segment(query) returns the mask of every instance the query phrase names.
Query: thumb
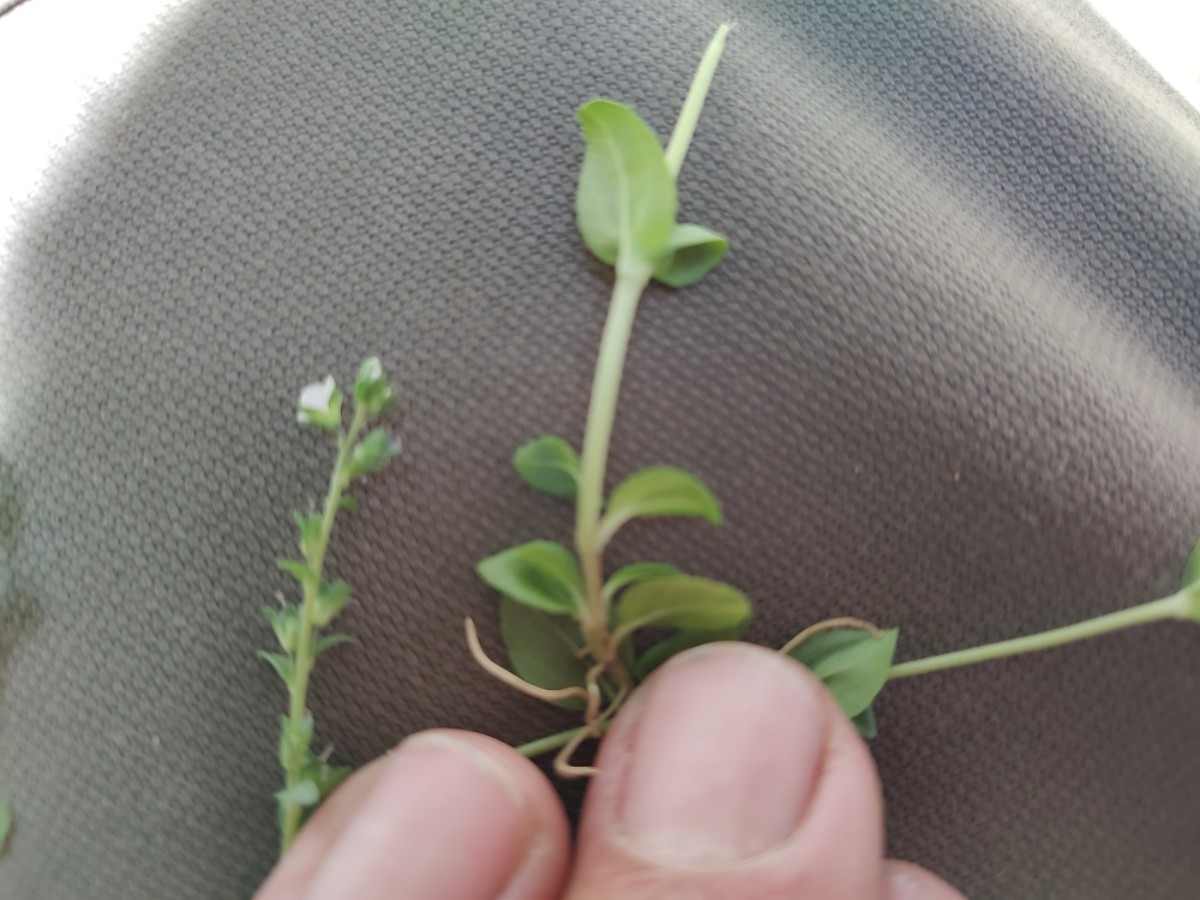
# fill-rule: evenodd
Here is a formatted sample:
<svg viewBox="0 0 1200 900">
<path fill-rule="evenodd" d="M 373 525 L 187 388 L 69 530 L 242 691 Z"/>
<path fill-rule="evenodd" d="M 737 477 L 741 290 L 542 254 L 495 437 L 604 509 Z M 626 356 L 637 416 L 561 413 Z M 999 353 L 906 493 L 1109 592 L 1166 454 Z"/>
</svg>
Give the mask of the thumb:
<svg viewBox="0 0 1200 900">
<path fill-rule="evenodd" d="M 819 682 L 791 658 L 749 644 L 712 644 L 683 653 L 658 671 L 621 711 L 604 740 L 584 808 L 576 867 L 567 897 L 575 900 L 610 897 L 635 898 L 693 897 L 720 900 L 811 897 L 826 900 L 876 898 L 884 895 L 882 804 L 877 774 L 866 747 Z"/>
</svg>

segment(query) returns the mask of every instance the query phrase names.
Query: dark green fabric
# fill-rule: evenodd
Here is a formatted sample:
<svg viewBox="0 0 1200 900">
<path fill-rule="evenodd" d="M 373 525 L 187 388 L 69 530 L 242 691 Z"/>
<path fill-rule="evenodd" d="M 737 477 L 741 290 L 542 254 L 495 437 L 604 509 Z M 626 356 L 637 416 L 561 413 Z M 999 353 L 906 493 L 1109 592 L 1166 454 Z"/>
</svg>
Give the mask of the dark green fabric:
<svg viewBox="0 0 1200 900">
<path fill-rule="evenodd" d="M 699 473 L 726 504 L 725 526 L 653 523 L 623 531 L 613 561 L 660 558 L 743 587 L 758 607 L 752 639 L 777 645 L 816 618 L 849 613 L 901 628 L 901 659 L 1061 625 L 1171 592 L 1200 526 L 1200 121 L 1079 4 L 1010 0 L 547 3 L 197 0 L 152 36 L 141 63 L 91 116 L 23 230 L 0 294 L 0 488 L 5 494 L 0 562 L 0 774 L 19 816 L 9 858 L 0 863 L 0 897 L 30 900 L 246 897 L 272 864 L 278 682 L 253 653 L 271 638 L 256 609 L 287 584 L 271 563 L 293 540 L 289 510 L 319 494 L 331 453 L 292 419 L 299 387 L 328 373 L 346 381 L 363 355 L 378 354 L 400 387 L 405 460 L 362 492 L 362 510 L 336 533 L 331 566 L 357 589 L 340 625 L 362 643 L 324 657 L 311 698 L 321 736 L 344 762 L 360 764 L 420 727 L 452 724 L 524 741 L 570 721 L 482 676 L 467 658 L 460 622 L 473 614 L 496 650 L 496 600 L 472 575 L 473 562 L 519 540 L 569 535 L 567 508 L 522 487 L 507 463 L 519 443 L 547 432 L 578 442 L 610 278 L 575 235 L 571 199 L 582 149 L 572 112 L 596 94 L 633 103 L 665 136 L 704 44 L 720 20 L 739 20 L 681 179 L 683 214 L 730 237 L 729 259 L 697 289 L 649 292 L 638 319 L 613 447 L 612 473 L 666 461 Z M 879 700 L 876 754 L 887 794 L 890 852 L 934 868 L 975 898 L 1179 898 L 1200 896 L 1200 629 L 1165 624 L 1042 655 L 894 684 Z"/>
</svg>

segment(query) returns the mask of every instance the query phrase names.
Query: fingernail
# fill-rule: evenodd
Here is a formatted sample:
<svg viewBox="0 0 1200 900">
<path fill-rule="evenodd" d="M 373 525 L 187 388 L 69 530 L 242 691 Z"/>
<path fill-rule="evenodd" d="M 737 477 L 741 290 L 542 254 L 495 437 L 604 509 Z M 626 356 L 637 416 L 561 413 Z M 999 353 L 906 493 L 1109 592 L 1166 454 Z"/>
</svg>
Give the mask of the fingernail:
<svg viewBox="0 0 1200 900">
<path fill-rule="evenodd" d="M 493 898 L 501 893 L 528 853 L 533 835 L 520 787 L 500 763 L 469 742 L 435 731 L 408 739 L 394 752 L 379 780 L 315 877 L 307 897 L 311 900 L 330 898 L 390 896 L 395 897 Z"/>
<path fill-rule="evenodd" d="M 921 900 L 927 895 L 919 881 L 903 871 L 889 871 L 886 877 L 884 895 L 885 900 Z"/>
<path fill-rule="evenodd" d="M 648 694 L 637 707 L 630 764 L 621 807 L 622 826 L 640 854 L 671 865 L 726 864 L 746 860 L 776 846 L 790 836 L 800 823 L 819 770 L 825 742 L 824 712 L 816 687 L 791 661 L 762 649 L 723 643 L 687 652 L 663 667 L 646 686 Z"/>
</svg>

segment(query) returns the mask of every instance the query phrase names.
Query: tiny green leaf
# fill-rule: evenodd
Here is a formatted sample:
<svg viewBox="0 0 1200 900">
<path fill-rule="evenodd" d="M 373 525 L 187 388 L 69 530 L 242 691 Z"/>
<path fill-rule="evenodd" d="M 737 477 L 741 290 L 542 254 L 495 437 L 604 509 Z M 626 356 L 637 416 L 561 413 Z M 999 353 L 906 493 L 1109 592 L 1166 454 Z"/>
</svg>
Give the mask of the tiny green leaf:
<svg viewBox="0 0 1200 900">
<path fill-rule="evenodd" d="M 576 557 L 563 545 L 550 541 L 533 541 L 501 552 L 480 562 L 475 569 L 485 582 L 501 593 L 522 603 L 554 613 L 574 613 L 582 607 L 583 599 L 582 578 Z"/>
<path fill-rule="evenodd" d="M 671 287 L 680 288 L 690 286 L 698 282 L 722 260 L 728 249 L 728 241 L 720 235 L 699 226 L 688 224 L 676 224 L 663 255 L 656 263 L 653 274 L 655 279 Z"/>
<path fill-rule="evenodd" d="M 540 687 L 553 690 L 585 684 L 588 665 L 578 654 L 584 643 L 578 625 L 571 616 L 548 613 L 520 603 L 508 597 L 502 597 L 500 604 L 501 633 L 514 671 L 523 679 Z M 584 703 L 579 697 L 556 702 L 560 707 L 576 710 L 584 709 Z"/>
<path fill-rule="evenodd" d="M 303 586 L 316 581 L 315 575 L 307 563 L 302 561 L 286 559 L 279 559 L 275 561 L 279 568 L 293 577 Z"/>
<path fill-rule="evenodd" d="M 869 706 L 886 683 L 891 666 L 898 636 L 898 629 L 891 629 L 876 635 L 869 631 L 850 628 L 840 628 L 815 633 L 790 652 L 792 656 L 807 667 L 826 685 L 848 717 L 854 718 Z"/>
<path fill-rule="evenodd" d="M 347 512 L 354 513 L 358 511 L 359 507 L 358 501 L 355 498 L 348 495 L 342 495 L 339 499 L 338 504 L 339 508 Z"/>
<path fill-rule="evenodd" d="M 601 524 L 602 540 L 607 541 L 626 522 L 636 517 L 691 516 L 702 518 L 714 524 L 722 522 L 720 504 L 708 489 L 694 476 L 676 467 L 661 466 L 644 469 L 630 476 L 613 491 Z"/>
<path fill-rule="evenodd" d="M 355 639 L 348 635 L 338 633 L 320 637 L 314 644 L 314 658 L 334 646 L 347 643 L 358 643 Z"/>
<path fill-rule="evenodd" d="M 294 678 L 294 671 L 292 662 L 290 658 L 284 654 L 268 652 L 263 650 L 258 650 L 257 655 L 262 659 L 268 662 L 274 669 L 278 675 L 285 683 L 290 685 Z"/>
<path fill-rule="evenodd" d="M 743 593 L 728 585 L 700 577 L 678 575 L 649 579 L 636 583 L 625 591 L 616 607 L 616 618 L 622 627 L 654 626 L 709 631 L 733 628 L 745 622 L 750 617 L 750 603 Z"/>
<path fill-rule="evenodd" d="M 313 734 L 314 725 L 312 715 L 306 715 L 300 721 L 298 728 L 293 729 L 291 718 L 284 714 L 281 718 L 280 740 L 278 752 L 280 762 L 285 770 L 305 759 L 308 754 Z"/>
<path fill-rule="evenodd" d="M 749 619 L 729 628 L 709 631 L 695 630 L 681 630 L 664 638 L 651 646 L 639 657 L 633 671 L 639 681 L 643 680 L 668 659 L 685 650 L 711 642 L 737 640 L 741 638 Z"/>
<path fill-rule="evenodd" d="M 576 200 L 577 221 L 585 244 L 603 262 L 615 265 L 619 256 L 649 264 L 659 259 L 671 236 L 674 226 L 677 199 L 675 183 L 666 166 L 663 148 L 651 128 L 629 107 L 606 100 L 594 100 L 581 107 L 577 114 L 585 142 L 585 151 Z"/>
<path fill-rule="evenodd" d="M 350 587 L 344 580 L 338 580 L 332 583 L 322 582 L 316 595 L 313 610 L 313 624 L 319 628 L 326 625 L 341 612 L 350 594 Z"/>
<path fill-rule="evenodd" d="M 275 796 L 280 804 L 295 804 L 303 807 L 312 806 L 319 802 L 321 795 L 317 785 L 309 779 L 304 779 L 276 793 Z"/>
<path fill-rule="evenodd" d="M 514 467 L 523 480 L 533 488 L 564 499 L 574 499 L 577 491 L 581 468 L 579 455 L 564 439 L 554 436 L 543 436 L 521 447 L 513 457 Z"/>
<path fill-rule="evenodd" d="M 300 626 L 298 608 L 291 604 L 285 603 L 282 607 L 277 608 L 265 605 L 261 608 L 261 612 L 271 625 L 281 648 L 285 653 L 290 654 L 294 653 L 298 639 Z"/>
<path fill-rule="evenodd" d="M 1187 562 L 1181 584 L 1181 589 L 1186 588 L 1200 580 L 1200 542 L 1198 542 L 1192 552 Z"/>
<path fill-rule="evenodd" d="M 375 428 L 356 445 L 352 451 L 344 473 L 347 482 L 381 470 L 388 461 L 401 453 L 399 443 L 391 438 L 385 429 Z"/>
<path fill-rule="evenodd" d="M 354 391 L 355 406 L 365 411 L 368 419 L 377 417 L 394 399 L 394 393 L 385 376 L 378 358 L 372 356 L 362 363 L 356 381 Z"/>
<path fill-rule="evenodd" d="M 323 799 L 332 793 L 354 770 L 349 766 L 339 766 L 333 767 L 323 762 L 314 780 Z"/>
<path fill-rule="evenodd" d="M 861 736 L 865 739 L 870 740 L 876 737 L 878 732 L 876 718 L 873 710 L 873 706 L 869 706 L 864 710 L 852 718 L 852 722 Z"/>
<path fill-rule="evenodd" d="M 298 511 L 293 511 L 293 517 L 299 533 L 299 539 L 298 546 L 303 556 L 307 559 L 313 558 L 317 552 L 323 529 L 322 515 L 314 512 L 306 515 Z"/>
<path fill-rule="evenodd" d="M 11 807 L 6 797 L 0 795 L 0 852 L 3 852 L 11 829 L 13 819 Z"/>
<path fill-rule="evenodd" d="M 683 574 L 679 569 L 669 564 L 654 562 L 642 562 L 624 566 L 613 573 L 605 583 L 603 589 L 603 594 L 606 600 L 610 601 L 622 590 L 630 584 L 650 578 Z"/>
</svg>

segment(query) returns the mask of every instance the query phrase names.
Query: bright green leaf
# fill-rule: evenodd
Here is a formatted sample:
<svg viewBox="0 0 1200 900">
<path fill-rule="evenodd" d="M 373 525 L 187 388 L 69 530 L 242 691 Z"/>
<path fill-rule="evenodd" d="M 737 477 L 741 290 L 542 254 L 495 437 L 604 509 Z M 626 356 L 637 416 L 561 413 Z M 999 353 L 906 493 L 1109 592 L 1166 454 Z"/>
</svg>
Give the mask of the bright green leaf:
<svg viewBox="0 0 1200 900">
<path fill-rule="evenodd" d="M 285 683 L 290 685 L 292 683 L 294 676 L 293 664 L 290 658 L 284 654 L 268 652 L 263 650 L 258 650 L 256 655 L 266 661 L 272 666 L 278 675 Z"/>
<path fill-rule="evenodd" d="M 276 563 L 279 568 L 293 577 L 303 586 L 316 581 L 316 577 L 311 568 L 304 561 L 285 559 L 277 559 Z"/>
<path fill-rule="evenodd" d="M 729 628 L 710 631 L 690 630 L 681 630 L 664 638 L 651 646 L 638 658 L 634 671 L 639 681 L 643 680 L 668 659 L 685 650 L 711 642 L 735 640 L 740 639 L 749 620 Z"/>
<path fill-rule="evenodd" d="M 289 716 L 283 714 L 281 718 L 280 739 L 278 753 L 280 762 L 284 769 L 289 769 L 292 765 L 305 759 L 309 753 L 314 727 L 312 715 L 306 715 L 299 721 L 299 727 L 294 729 Z"/>
<path fill-rule="evenodd" d="M 261 612 L 271 625 L 281 648 L 288 654 L 294 653 L 298 639 L 300 627 L 299 616 L 299 610 L 292 604 L 284 603 L 280 609 L 267 605 L 261 606 Z"/>
<path fill-rule="evenodd" d="M 549 541 L 533 541 L 501 552 L 480 562 L 475 569 L 485 582 L 504 595 L 531 606 L 555 613 L 574 613 L 583 606 L 582 578 L 576 557 L 563 545 Z"/>
<path fill-rule="evenodd" d="M 330 766 L 323 763 L 315 780 L 322 799 L 332 793 L 354 770 L 349 766 Z"/>
<path fill-rule="evenodd" d="M 691 516 L 702 518 L 714 524 L 722 522 L 720 504 L 708 489 L 694 476 L 676 467 L 661 466 L 644 469 L 630 476 L 613 491 L 601 524 L 603 540 L 607 541 L 626 522 L 636 517 Z"/>
<path fill-rule="evenodd" d="M 861 736 L 865 739 L 870 740 L 876 737 L 878 732 L 876 718 L 872 706 L 868 706 L 865 710 L 852 718 L 852 722 Z"/>
<path fill-rule="evenodd" d="M 340 509 L 352 513 L 357 512 L 359 507 L 358 501 L 353 497 L 346 495 L 344 495 L 339 498 L 338 505 Z"/>
<path fill-rule="evenodd" d="M 375 428 L 351 450 L 350 458 L 344 471 L 344 477 L 347 483 L 361 477 L 381 470 L 389 460 L 399 455 L 400 451 L 399 442 L 393 439 L 384 428 Z"/>
<path fill-rule="evenodd" d="M 581 107 L 577 114 L 585 142 L 585 151 L 576 200 L 577 222 L 586 245 L 602 261 L 614 265 L 619 255 L 629 261 L 638 260 L 649 265 L 659 259 L 672 234 L 676 212 L 676 186 L 664 162 L 664 151 L 657 137 L 647 124 L 630 108 L 607 100 L 594 100 Z"/>
<path fill-rule="evenodd" d="M 314 658 L 334 646 L 349 643 L 357 643 L 353 637 L 343 634 L 338 633 L 324 636 L 319 638 L 314 645 Z"/>
<path fill-rule="evenodd" d="M 848 717 L 854 718 L 869 706 L 886 683 L 891 666 L 898 636 L 898 629 L 891 629 L 876 635 L 864 629 L 839 628 L 814 634 L 790 652 L 792 656 L 807 667 L 826 685 Z"/>
<path fill-rule="evenodd" d="M 680 288 L 690 286 L 698 282 L 721 261 L 728 251 L 728 241 L 720 235 L 699 226 L 688 224 L 675 224 L 664 255 L 656 262 L 653 274 L 655 279 L 671 287 Z"/>
<path fill-rule="evenodd" d="M 322 516 L 318 513 L 304 514 L 294 510 L 293 515 L 299 534 L 299 548 L 303 556 L 307 559 L 311 559 L 316 555 L 323 530 Z"/>
<path fill-rule="evenodd" d="M 320 792 L 317 786 L 313 781 L 306 779 L 276 793 L 275 797 L 280 804 L 294 804 L 304 807 L 315 805 L 320 799 Z"/>
<path fill-rule="evenodd" d="M 502 597 L 500 605 L 501 633 L 514 671 L 523 679 L 540 687 L 553 690 L 585 684 L 588 664 L 577 655 L 584 643 L 578 625 L 572 617 L 548 613 L 525 605 L 507 597 Z M 569 709 L 584 709 L 582 698 L 569 698 L 556 704 Z"/>
<path fill-rule="evenodd" d="M 751 611 L 750 604 L 744 594 L 729 585 L 699 577 L 679 575 L 649 579 L 636 583 L 625 591 L 616 607 L 616 618 L 622 627 L 668 627 L 705 631 L 714 631 L 736 627 L 748 619 Z"/>
<path fill-rule="evenodd" d="M 1200 580 L 1200 542 L 1198 542 L 1192 552 L 1187 562 L 1181 584 L 1181 589 L 1187 587 Z"/>
<path fill-rule="evenodd" d="M 326 625 L 341 612 L 350 594 L 350 586 L 344 581 L 338 580 L 332 583 L 323 582 L 318 590 L 313 607 L 313 624 L 319 628 Z"/>
<path fill-rule="evenodd" d="M 513 457 L 514 467 L 523 480 L 533 488 L 564 499 L 574 499 L 577 491 L 581 468 L 580 458 L 574 449 L 563 439 L 555 436 L 543 436 L 521 447 Z"/>
<path fill-rule="evenodd" d="M 650 578 L 683 574 L 679 569 L 669 564 L 654 562 L 644 562 L 627 565 L 617 570 L 608 578 L 603 587 L 603 594 L 606 600 L 611 601 L 621 590 L 633 583 Z"/>
</svg>

